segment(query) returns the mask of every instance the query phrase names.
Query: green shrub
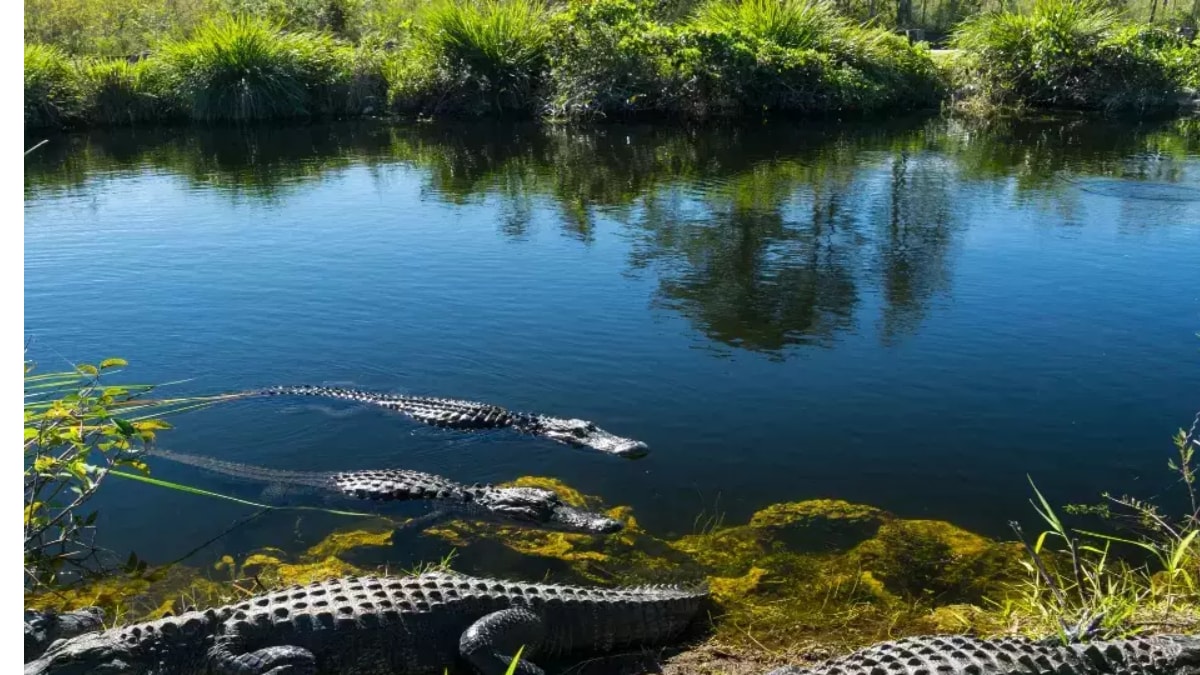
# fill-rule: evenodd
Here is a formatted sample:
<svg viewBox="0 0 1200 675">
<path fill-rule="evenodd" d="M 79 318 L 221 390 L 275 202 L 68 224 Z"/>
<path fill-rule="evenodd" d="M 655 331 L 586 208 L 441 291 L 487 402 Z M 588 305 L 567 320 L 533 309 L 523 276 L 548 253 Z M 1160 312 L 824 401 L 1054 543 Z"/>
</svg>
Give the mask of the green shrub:
<svg viewBox="0 0 1200 675">
<path fill-rule="evenodd" d="M 178 112 L 178 106 L 170 89 L 166 74 L 160 64 L 154 61 L 146 60 L 130 63 L 124 60 L 95 60 L 81 65 L 80 76 L 83 115 L 88 122 L 94 124 L 125 124 L 164 120 L 175 116 Z"/>
<path fill-rule="evenodd" d="M 389 67 L 393 104 L 400 110 L 465 114 L 530 112 L 545 72 L 551 35 L 548 23 L 548 9 L 538 0 L 480 0 L 461 4 L 452 0 L 438 0 L 424 8 L 418 16 L 411 40 Z"/>
<path fill-rule="evenodd" d="M 675 97 L 679 92 L 671 57 L 679 39 L 674 31 L 655 22 L 652 17 L 652 3 L 635 0 L 571 0 L 567 11 L 554 17 L 550 76 L 552 92 L 548 107 L 552 116 L 577 117 L 671 111 L 678 107 Z"/>
<path fill-rule="evenodd" d="M 170 43 L 164 46 L 163 55 L 172 83 L 193 119 L 200 121 L 247 121 L 310 116 L 316 107 L 310 97 L 322 87 L 334 85 L 339 73 L 346 73 L 346 65 L 338 60 L 345 57 L 329 36 L 304 33 L 282 33 L 279 25 L 260 18 L 238 16 L 208 23 L 190 40 Z"/>
<path fill-rule="evenodd" d="M 1175 105 L 1181 78 L 1167 58 L 1173 51 L 1184 48 L 1181 40 L 1161 29 L 1123 25 L 1117 12 L 1101 0 L 1035 0 L 1030 13 L 992 12 L 975 17 L 961 24 L 954 37 L 954 45 L 970 53 L 967 68 L 981 88 L 980 95 L 993 104 L 1115 110 L 1140 110 Z"/>
<path fill-rule="evenodd" d="M 940 93 L 939 77 L 928 51 L 882 30 L 864 29 L 848 24 L 827 0 L 713 0 L 700 7 L 693 18 L 680 26 L 663 26 L 653 20 L 654 4 L 635 0 L 577 1 L 559 18 L 551 74 L 554 87 L 551 112 L 566 116 L 652 111 L 696 117 L 770 113 L 805 114 L 835 111 L 868 111 L 936 105 Z"/>
<path fill-rule="evenodd" d="M 27 44 L 38 43 L 53 44 L 73 55 L 122 58 L 143 52 L 162 39 L 185 36 L 201 23 L 204 17 L 214 14 L 218 0 L 59 0 L 24 0 L 24 39 Z"/>
<path fill-rule="evenodd" d="M 856 27 L 841 18 L 826 0 L 771 2 L 760 0 L 719 0 L 702 7 L 693 21 L 682 31 L 679 58 L 681 76 L 691 90 L 685 97 L 710 114 L 744 114 L 749 112 L 820 113 L 833 111 L 870 112 L 888 107 L 893 109 L 935 105 L 939 92 L 938 75 L 926 47 L 911 47 L 905 39 L 882 30 Z"/>
<path fill-rule="evenodd" d="M 831 41 L 847 30 L 846 22 L 840 18 L 832 5 L 821 0 L 711 0 L 699 9 L 695 18 L 695 24 L 711 31 L 748 37 L 784 48 L 799 48 L 816 49 L 827 47 Z"/>
<path fill-rule="evenodd" d="M 53 127 L 63 126 L 77 119 L 81 103 L 78 80 L 73 65 L 67 55 L 56 47 L 38 44 L 24 46 L 24 120 L 26 128 Z"/>
<path fill-rule="evenodd" d="M 327 79 L 310 93 L 314 111 L 319 115 L 342 116 L 353 116 L 367 114 L 377 114 L 383 112 L 387 95 L 386 65 L 385 52 L 372 46 L 362 45 L 358 47 L 339 46 L 332 54 L 333 71 Z"/>
</svg>

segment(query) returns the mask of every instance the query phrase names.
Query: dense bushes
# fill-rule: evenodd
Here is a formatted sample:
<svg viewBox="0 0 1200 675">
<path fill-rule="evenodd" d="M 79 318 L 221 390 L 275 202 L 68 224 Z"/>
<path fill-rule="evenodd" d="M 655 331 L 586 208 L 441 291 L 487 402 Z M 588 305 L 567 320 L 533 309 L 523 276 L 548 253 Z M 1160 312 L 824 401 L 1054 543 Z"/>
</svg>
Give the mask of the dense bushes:
<svg viewBox="0 0 1200 675">
<path fill-rule="evenodd" d="M 1172 106 L 1193 74 L 1188 72 L 1188 64 L 1196 64 L 1196 49 L 1164 29 L 1127 25 L 1100 0 L 1036 0 L 1030 13 L 998 12 L 981 15 L 963 23 L 955 35 L 955 45 L 967 53 L 967 70 L 979 84 L 981 98 L 996 105 L 1058 107 L 1113 110 L 1142 110 Z"/>
<path fill-rule="evenodd" d="M 191 40 L 166 44 L 162 56 L 172 85 L 192 119 L 200 121 L 270 119 L 308 116 L 316 112 L 313 99 L 323 87 L 331 86 L 336 76 L 347 71 L 348 52 L 338 48 L 328 36 L 302 33 L 281 33 L 278 26 L 256 19 L 238 18 L 204 25 Z"/>
<path fill-rule="evenodd" d="M 25 67 L 26 127 L 56 126 L 75 123 L 118 124 L 185 118 L 201 122 L 258 120 L 362 113 L 381 109 L 384 91 L 382 54 L 339 44 L 325 34 L 281 32 L 279 25 L 265 20 L 240 17 L 210 22 L 200 27 L 191 39 L 166 42 L 153 57 L 131 63 L 124 60 L 81 59 L 73 61 L 56 48 L 36 45 L 26 47 Z"/>
<path fill-rule="evenodd" d="M 383 113 L 479 116 L 511 114 L 568 118 L 657 114 L 688 118 L 875 112 L 937 106 L 943 100 L 948 71 L 969 84 L 975 99 L 994 106 L 1063 107 L 1109 111 L 1171 109 L 1186 88 L 1200 85 L 1200 49 L 1164 29 L 1126 24 L 1100 0 L 1035 0 L 1030 13 L 993 12 L 964 23 L 953 38 L 961 53 L 949 69 L 935 67 L 929 48 L 885 30 L 854 24 L 828 0 L 708 0 L 697 6 L 670 0 L 568 0 L 566 5 L 545 5 L 542 0 L 432 0 L 401 21 L 378 0 L 304 0 L 320 17 L 306 19 L 315 26 L 335 26 L 341 35 L 364 34 L 355 43 L 324 31 L 293 30 L 302 18 L 266 19 L 263 14 L 285 14 L 291 0 L 255 4 L 259 12 L 199 24 L 187 36 L 158 42 L 149 56 L 135 62 L 74 58 L 55 47 L 32 45 L 26 47 L 26 123 L 28 127 L 187 119 L 208 122 Z M 357 9 L 358 25 L 346 18 L 350 4 L 376 7 L 370 30 Z M 242 0 L 194 0 L 236 5 Z"/>
<path fill-rule="evenodd" d="M 24 49 L 24 114 L 26 127 L 56 126 L 72 122 L 78 116 L 81 105 L 77 76 L 67 55 L 58 48 L 44 45 L 26 45 Z"/>
<path fill-rule="evenodd" d="M 938 80 L 927 50 L 886 32 L 852 26 L 824 0 L 713 0 L 684 22 L 666 26 L 655 21 L 649 7 L 627 0 L 581 0 L 560 16 L 551 79 L 554 86 L 551 112 L 571 116 L 592 113 L 613 114 L 652 111 L 696 117 L 754 114 L 874 111 L 884 105 L 900 108 L 937 105 Z"/>
<path fill-rule="evenodd" d="M 454 0 L 437 0 L 420 11 L 411 39 L 392 62 L 390 71 L 392 103 L 400 111 L 447 112 L 466 114 L 529 112 L 533 109 L 534 98 L 546 69 L 548 46 L 551 36 L 547 22 L 548 9 L 537 0 L 480 0 L 474 3 L 465 3 Z"/>
</svg>

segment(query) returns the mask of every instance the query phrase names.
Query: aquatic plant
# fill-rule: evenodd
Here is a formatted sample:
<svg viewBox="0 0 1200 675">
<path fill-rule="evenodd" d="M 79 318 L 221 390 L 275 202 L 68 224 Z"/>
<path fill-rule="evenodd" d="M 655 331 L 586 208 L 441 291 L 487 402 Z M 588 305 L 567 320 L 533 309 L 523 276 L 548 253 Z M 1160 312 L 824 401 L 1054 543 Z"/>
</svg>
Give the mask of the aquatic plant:
<svg viewBox="0 0 1200 675">
<path fill-rule="evenodd" d="M 65 52 L 55 46 L 39 44 L 27 44 L 24 48 L 24 120 L 26 128 L 55 127 L 72 121 L 79 115 L 80 95 L 78 83 L 71 61 Z"/>
<path fill-rule="evenodd" d="M 348 70 L 343 62 L 347 52 L 337 50 L 332 39 L 324 35 L 301 33 L 284 33 L 280 25 L 263 19 L 246 16 L 231 16 L 207 22 L 190 40 L 170 42 L 163 47 L 163 55 L 175 89 L 193 119 L 202 122 L 225 121 L 241 122 L 257 120 L 311 116 L 314 112 L 310 93 L 334 82 L 335 76 Z"/>
<path fill-rule="evenodd" d="M 403 111 L 444 112 L 464 114 L 530 112 L 535 93 L 544 74 L 551 35 L 547 21 L 549 9 L 538 0 L 481 0 L 465 3 L 448 0 L 439 0 L 422 8 L 417 18 L 411 39 L 391 63 L 391 95 L 394 106 Z"/>
<path fill-rule="evenodd" d="M 1094 629 L 1106 636 L 1128 636 L 1168 624 L 1175 630 L 1200 629 L 1200 487 L 1196 483 L 1196 449 L 1200 449 L 1199 412 L 1189 430 L 1180 430 L 1173 440 L 1178 454 L 1167 462 L 1186 492 L 1188 510 L 1179 516 L 1166 515 L 1158 504 L 1126 495 L 1118 497 L 1104 492 L 1102 504 L 1068 506 L 1064 510 L 1070 514 L 1096 517 L 1133 533 L 1125 536 L 1068 526 L 1032 482 L 1035 510 L 1048 527 L 1028 546 L 1028 578 L 1018 593 L 999 606 L 1004 615 L 1030 633 L 1056 632 L 1064 637 Z M 1140 563 L 1128 554 L 1140 552 L 1149 559 Z M 1012 524 L 1019 537 L 1022 533 L 1019 524 Z"/>
</svg>

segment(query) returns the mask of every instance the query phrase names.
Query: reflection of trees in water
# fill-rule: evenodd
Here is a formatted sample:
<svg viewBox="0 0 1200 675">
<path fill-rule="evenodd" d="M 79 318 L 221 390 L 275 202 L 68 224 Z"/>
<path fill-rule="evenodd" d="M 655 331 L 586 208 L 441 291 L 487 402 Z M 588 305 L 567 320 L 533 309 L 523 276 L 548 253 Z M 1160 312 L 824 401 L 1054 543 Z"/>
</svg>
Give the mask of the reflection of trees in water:
<svg viewBox="0 0 1200 675">
<path fill-rule="evenodd" d="M 703 201 L 702 216 L 692 215 L 692 206 L 647 208 L 646 216 L 635 224 L 638 234 L 631 260 L 636 269 L 655 268 L 660 277 L 658 304 L 683 313 L 712 339 L 734 346 L 777 355 L 790 344 L 829 341 L 837 332 L 851 328 L 859 293 L 853 270 L 861 246 L 851 213 L 841 207 L 851 175 L 824 176 L 830 165 L 805 166 L 787 163 L 769 164 L 711 186 L 698 200 Z"/>
<path fill-rule="evenodd" d="M 949 266 L 957 231 L 964 225 L 962 196 L 991 190 L 1074 217 L 1081 193 L 1077 180 L 1092 177 L 1130 178 L 1176 184 L 1196 181 L 1194 155 L 1200 147 L 1200 125 L 1178 122 L 1133 126 L 1102 122 L 969 123 L 934 120 L 885 124 L 818 124 L 690 130 L 666 126 L 602 126 L 586 129 L 494 124 L 387 126 L 365 123 L 279 128 L 113 131 L 58 138 L 26 159 L 25 194 L 77 187 L 97 176 L 134 175 L 151 167 L 239 199 L 276 200 L 349 166 L 410 166 L 422 176 L 424 197 L 457 205 L 490 199 L 497 204 L 497 228 L 505 237 L 524 238 L 537 211 L 552 208 L 564 235 L 591 243 L 599 216 L 626 223 L 634 240 L 631 267 L 659 275 L 656 303 L 684 315 L 712 340 L 780 357 L 794 343 L 826 343 L 855 326 L 854 313 L 875 286 L 882 301 L 880 331 L 887 341 L 919 327 L 932 299 L 950 290 Z"/>
<path fill-rule="evenodd" d="M 937 155 L 900 150 L 891 157 L 886 204 L 872 214 L 877 223 L 876 255 L 879 261 L 883 301 L 881 332 L 885 340 L 893 339 L 899 334 L 914 331 L 923 317 L 931 297 L 949 288 L 949 254 L 955 228 L 961 222 L 951 207 L 955 186 L 948 166 Z"/>
</svg>

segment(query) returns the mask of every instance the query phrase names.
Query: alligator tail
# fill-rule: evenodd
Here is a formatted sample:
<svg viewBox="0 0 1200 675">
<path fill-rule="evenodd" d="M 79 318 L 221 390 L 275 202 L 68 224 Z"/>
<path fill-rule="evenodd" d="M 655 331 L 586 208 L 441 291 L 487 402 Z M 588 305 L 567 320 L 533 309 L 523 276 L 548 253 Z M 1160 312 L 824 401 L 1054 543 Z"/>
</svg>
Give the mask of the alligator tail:
<svg viewBox="0 0 1200 675">
<path fill-rule="evenodd" d="M 232 477 L 260 482 L 297 485 L 325 488 L 329 486 L 330 474 L 324 473 L 281 470 L 221 460 L 200 456 L 176 452 L 158 448 L 152 448 L 146 451 L 148 455 Z"/>
</svg>

